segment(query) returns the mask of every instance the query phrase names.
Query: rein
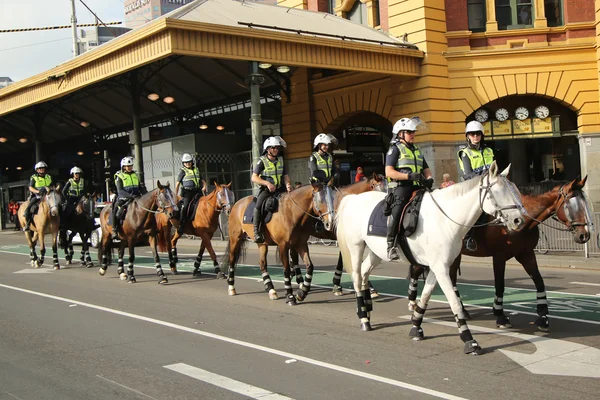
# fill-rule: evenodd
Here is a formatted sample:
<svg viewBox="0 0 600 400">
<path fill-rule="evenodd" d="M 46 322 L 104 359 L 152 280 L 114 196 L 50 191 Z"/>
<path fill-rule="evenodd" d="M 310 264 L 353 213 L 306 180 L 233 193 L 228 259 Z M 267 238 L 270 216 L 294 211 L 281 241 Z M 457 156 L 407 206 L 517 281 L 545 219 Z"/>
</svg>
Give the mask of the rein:
<svg viewBox="0 0 600 400">
<path fill-rule="evenodd" d="M 157 195 L 159 203 L 158 209 L 155 211 L 149 209 L 145 207 L 139 203 L 138 199 L 135 199 L 137 202 L 138 207 L 148 212 L 155 214 L 167 214 L 167 209 L 169 208 L 173 208 L 173 206 L 169 205 L 165 207 L 163 200 L 160 197 L 160 192 L 158 192 Z"/>
<path fill-rule="evenodd" d="M 531 216 L 527 215 L 527 217 L 535 221 L 539 224 L 558 231 L 565 232 L 574 232 L 576 226 L 589 226 L 589 223 L 580 223 L 578 222 L 570 223 L 571 227 L 563 228 L 556 227 L 549 224 L 545 222 L 549 217 L 556 221 L 562 224 L 567 225 L 556 216 L 557 211 L 560 207 L 564 206 L 566 201 L 572 197 L 568 197 L 564 192 L 565 183 L 560 187 L 558 191 L 559 197 L 561 201 L 548 216 L 547 218 L 541 221 Z"/>
<path fill-rule="evenodd" d="M 322 220 L 324 219 L 321 217 L 316 217 L 311 214 L 307 213 L 291 196 L 292 195 L 288 195 L 288 198 L 305 214 L 312 218 L 323 221 Z M 288 194 L 291 193 L 290 191 Z"/>
</svg>

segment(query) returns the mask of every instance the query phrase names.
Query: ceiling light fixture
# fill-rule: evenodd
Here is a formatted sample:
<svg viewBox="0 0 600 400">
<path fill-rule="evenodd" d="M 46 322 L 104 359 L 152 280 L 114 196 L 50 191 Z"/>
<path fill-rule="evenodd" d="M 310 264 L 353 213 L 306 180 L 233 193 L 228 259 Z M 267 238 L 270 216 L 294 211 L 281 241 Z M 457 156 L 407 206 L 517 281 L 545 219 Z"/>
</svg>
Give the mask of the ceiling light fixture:
<svg viewBox="0 0 600 400">
<path fill-rule="evenodd" d="M 8 171 L 9 169 L 9 167 L 6 167 L 5 170 Z"/>
<path fill-rule="evenodd" d="M 208 128 L 208 125 L 204 123 L 203 123 L 198 127 L 203 130 L 204 130 Z"/>
<path fill-rule="evenodd" d="M 0 137 L 0 143 L 4 143 L 8 141 L 9 140 L 5 137 Z"/>
<path fill-rule="evenodd" d="M 19 142 L 24 143 L 25 143 L 29 140 L 28 139 L 23 137 L 24 138 L 20 138 L 19 141 Z"/>
<path fill-rule="evenodd" d="M 100 153 L 100 151 L 94 151 L 93 155 L 94 154 L 95 155 L 99 155 Z"/>
<path fill-rule="evenodd" d="M 216 129 L 220 131 L 224 130 L 225 128 L 225 127 L 221 125 L 217 125 L 219 126 L 216 126 Z"/>
<path fill-rule="evenodd" d="M 155 93 L 151 93 L 149 94 L 148 94 L 147 98 L 151 101 L 155 101 L 159 99 L 160 98 L 159 94 Z"/>
<path fill-rule="evenodd" d="M 175 102 L 175 101 L 174 97 L 170 96 L 168 96 L 163 99 L 163 102 L 167 104 L 171 104 Z"/>
<path fill-rule="evenodd" d="M 82 156 L 84 155 L 84 152 L 80 151 L 79 152 L 78 150 L 77 155 Z"/>
<path fill-rule="evenodd" d="M 86 128 L 90 126 L 90 123 L 86 121 L 81 121 L 80 124 L 82 127 Z"/>
<path fill-rule="evenodd" d="M 22 167 L 21 166 L 17 166 L 16 169 L 18 170 L 22 170 Z"/>
<path fill-rule="evenodd" d="M 288 73 L 290 71 L 290 67 L 286 66 L 281 66 L 277 67 L 277 72 L 282 73 Z"/>
<path fill-rule="evenodd" d="M 266 62 L 262 62 L 258 64 L 259 68 L 266 69 L 270 68 L 273 65 L 271 64 Z"/>
</svg>

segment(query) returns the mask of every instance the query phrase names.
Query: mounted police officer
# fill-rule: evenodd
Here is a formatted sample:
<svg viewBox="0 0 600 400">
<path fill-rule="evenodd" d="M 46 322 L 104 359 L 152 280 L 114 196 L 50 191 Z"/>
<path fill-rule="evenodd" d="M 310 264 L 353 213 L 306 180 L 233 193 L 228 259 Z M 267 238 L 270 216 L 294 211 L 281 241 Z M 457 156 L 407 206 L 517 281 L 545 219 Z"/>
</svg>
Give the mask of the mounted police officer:
<svg viewBox="0 0 600 400">
<path fill-rule="evenodd" d="M 333 159 L 333 155 L 329 152 L 331 146 L 338 143 L 337 139 L 331 134 L 320 133 L 315 137 L 314 142 L 313 152 L 309 158 L 308 166 L 310 173 L 310 181 L 313 183 L 320 183 L 327 184 L 335 177 L 338 172 Z M 321 233 L 324 229 L 323 223 L 320 219 L 315 224 L 315 231 Z"/>
<path fill-rule="evenodd" d="M 133 157 L 127 156 L 121 160 L 121 170 L 114 175 L 114 179 L 117 190 L 117 197 L 112 209 L 111 218 L 111 222 L 113 227 L 112 238 L 115 239 L 118 237 L 118 231 L 120 222 L 120 218 L 117 218 L 117 212 L 125 203 L 134 198 L 139 197 L 147 192 L 143 183 L 139 179 L 138 175 L 133 170 Z"/>
<path fill-rule="evenodd" d="M 183 205 L 180 216 L 180 223 L 178 230 L 179 235 L 183 234 L 185 224 L 187 221 L 187 217 L 189 205 L 193 198 L 199 193 L 204 193 L 206 190 L 206 183 L 203 178 L 202 178 L 198 169 L 194 164 L 193 158 L 190 154 L 186 153 L 182 155 L 182 162 L 183 166 L 178 176 L 175 190 L 178 194 L 181 186 L 181 196 L 183 199 Z"/>
<path fill-rule="evenodd" d="M 255 242 L 260 243 L 264 243 L 264 236 L 261 230 L 262 224 L 262 205 L 267 198 L 276 194 L 292 190 L 291 184 L 281 153 L 286 144 L 284 140 L 277 136 L 273 136 L 266 139 L 263 145 L 263 154 L 258 161 L 253 170 L 251 181 L 261 186 L 257 199 L 253 217 Z"/>
<path fill-rule="evenodd" d="M 489 169 L 495 158 L 492 148 L 486 146 L 484 138 L 484 127 L 479 121 L 470 121 L 466 126 L 465 132 L 466 140 L 466 145 L 461 148 L 458 152 L 458 161 L 463 175 L 463 179 L 467 180 L 483 174 Z M 465 237 L 465 248 L 470 251 L 477 251 L 477 244 L 472 235 L 472 228 Z M 487 220 L 487 216 L 484 214 L 477 220 L 476 225 L 483 223 Z"/>
<path fill-rule="evenodd" d="M 44 161 L 40 161 L 34 165 L 35 173 L 30 177 L 29 188 L 30 194 L 29 201 L 24 214 L 26 221 L 23 231 L 28 232 L 30 226 L 33 222 L 33 217 L 31 214 L 31 208 L 40 201 L 43 195 L 47 193 L 48 188 L 53 185 L 52 179 L 50 175 L 46 173 L 47 165 Z"/>
<path fill-rule="evenodd" d="M 70 178 L 65 185 L 62 190 L 62 194 L 65 201 L 65 216 L 68 217 L 72 214 L 77 204 L 82 197 L 85 193 L 85 182 L 82 177 L 83 171 L 79 167 L 75 166 L 70 170 Z"/>
<path fill-rule="evenodd" d="M 432 174 L 419 147 L 414 144 L 415 135 L 418 127 L 424 123 L 417 117 L 403 118 L 396 122 L 392 129 L 393 136 L 390 147 L 386 155 L 385 173 L 389 183 L 388 187 L 393 196 L 393 202 L 391 208 L 391 216 L 388 221 L 387 240 L 388 259 L 393 260 L 399 259 L 398 251 L 395 245 L 395 239 L 397 235 L 401 216 L 404 208 L 410 199 L 414 191 L 423 187 L 431 187 L 433 183 Z"/>
</svg>

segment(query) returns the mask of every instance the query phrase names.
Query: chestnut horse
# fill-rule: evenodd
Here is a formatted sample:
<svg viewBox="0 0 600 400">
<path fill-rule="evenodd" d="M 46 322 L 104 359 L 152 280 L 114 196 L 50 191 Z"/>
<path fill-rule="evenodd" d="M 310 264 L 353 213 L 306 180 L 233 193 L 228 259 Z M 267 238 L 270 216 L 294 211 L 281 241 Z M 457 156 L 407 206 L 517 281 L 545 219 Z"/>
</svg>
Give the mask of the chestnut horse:
<svg viewBox="0 0 600 400">
<path fill-rule="evenodd" d="M 194 235 L 201 238 L 200 248 L 194 264 L 193 276 L 201 273 L 200 266 L 205 249 L 208 251 L 213 263 L 218 278 L 222 279 L 226 278 L 221 271 L 211 241 L 212 236 L 219 226 L 219 216 L 223 210 L 228 216 L 235 201 L 234 192 L 230 189 L 231 183 L 222 186 L 214 181 L 215 189 L 210 194 L 200 197 L 193 221 L 187 221 L 184 230 L 184 234 Z M 177 242 L 181 236 L 176 232 L 171 239 L 172 225 L 176 228 L 179 226 L 179 219 L 168 219 L 165 214 L 156 214 L 157 228 L 160 234 L 164 237 L 167 244 L 167 250 L 169 257 L 169 261 L 172 273 L 177 274 L 176 262 L 178 262 L 177 251 Z"/>
<path fill-rule="evenodd" d="M 38 203 L 38 211 L 33 217 L 33 225 L 29 226 L 30 230 L 24 233 L 30 248 L 30 259 L 32 267 L 38 268 L 43 264 L 46 250 L 44 240 L 44 236 L 48 234 L 52 235 L 53 265 L 55 270 L 60 270 L 60 265 L 58 259 L 58 252 L 57 241 L 60 224 L 60 215 L 59 208 L 62 201 L 60 190 L 60 184 L 55 187 L 49 187 Z M 20 206 L 18 212 L 19 221 L 21 226 L 25 227 L 27 223 L 24 213 L 30 201 L 25 201 Z M 40 241 L 40 258 L 36 255 L 35 247 L 38 240 Z"/>
<path fill-rule="evenodd" d="M 162 269 L 157 250 L 157 235 L 159 241 L 162 237 L 157 234 L 156 219 L 153 214 L 159 213 L 160 208 L 170 219 L 178 209 L 168 182 L 164 187 L 158 180 L 157 188 L 132 201 L 127 207 L 126 214 L 119 233 L 120 242 L 118 256 L 118 267 L 117 272 L 122 280 L 128 280 L 130 284 L 136 282 L 133 265 L 135 257 L 134 246 L 142 237 L 148 237 L 150 246 L 152 250 L 157 274 L 159 278 L 159 284 L 167 283 L 168 281 Z M 99 270 L 99 275 L 104 276 L 108 267 L 108 260 L 112 245 L 111 235 L 113 227 L 108 223 L 112 210 L 112 205 L 104 208 L 99 216 L 102 229 L 102 238 L 98 250 L 98 257 L 101 257 L 102 265 Z M 126 275 L 124 271 L 124 263 L 123 259 L 125 247 L 129 247 L 129 262 Z"/>
<path fill-rule="evenodd" d="M 590 231 L 593 221 L 583 189 L 587 179 L 587 175 L 582 181 L 578 178 L 561 186 L 557 186 L 545 193 L 536 196 L 522 195 L 522 202 L 527 212 L 525 227 L 520 231 L 509 236 L 504 227 L 491 225 L 473 228 L 473 235 L 479 248 L 475 252 L 467 251 L 463 245 L 462 254 L 477 257 L 493 257 L 493 265 L 495 284 L 495 294 L 493 308 L 498 328 L 512 328 L 509 317 L 505 315 L 503 308 L 503 298 L 505 287 L 505 272 L 506 262 L 513 257 L 521 264 L 534 283 L 537 291 L 537 310 L 538 316 L 535 323 L 541 331 L 549 331 L 548 304 L 544 281 L 539 270 L 534 250 L 537 244 L 539 236 L 538 224 L 552 217 L 564 224 L 573 235 L 575 242 L 582 244 L 590 240 Z M 421 268 L 411 266 L 409 290 L 409 310 L 414 310 L 417 294 L 417 279 L 423 272 Z M 456 286 L 457 276 L 461 261 L 460 254 L 451 266 L 450 273 L 455 292 L 459 294 Z"/>
<path fill-rule="evenodd" d="M 278 296 L 267 270 L 267 261 L 268 245 L 276 245 L 284 268 L 284 283 L 288 305 L 296 305 L 296 301 L 304 301 L 310 289 L 314 267 L 310 258 L 307 241 L 313 229 L 315 220 L 322 220 L 326 230 L 332 230 L 334 221 L 333 191 L 330 185 L 316 184 L 302 186 L 280 197 L 278 211 L 273 214 L 271 220 L 264 225 L 265 233 L 265 242 L 258 245 L 260 256 L 260 267 L 265 288 L 268 292 L 270 299 L 275 300 Z M 235 203 L 231 211 L 229 219 L 229 241 L 223 263 L 228 263 L 228 295 L 237 295 L 234 285 L 235 281 L 235 267 L 242 252 L 243 245 L 247 242 L 246 238 L 254 238 L 253 222 L 244 222 L 244 213 L 254 196 L 248 196 Z M 306 273 L 303 284 L 299 288 L 295 297 L 292 291 L 289 257 L 289 252 L 293 247 L 303 259 L 306 266 Z"/>
<path fill-rule="evenodd" d="M 348 194 L 358 194 L 370 191 L 376 191 L 387 192 L 387 183 L 384 176 L 373 173 L 371 178 L 362 180 L 344 187 L 339 188 L 334 195 L 334 209 L 337 210 L 342 198 Z M 341 278 L 343 267 L 341 252 L 339 253 L 338 261 L 333 281 L 334 284 L 333 291 L 334 295 L 342 295 Z M 298 253 L 294 249 L 290 249 L 292 274 L 296 276 L 296 280 L 299 285 L 303 283 L 303 279 L 299 265 Z M 314 228 L 310 235 L 322 239 L 337 240 L 335 232 L 325 230 L 317 233 Z M 371 295 L 373 299 L 380 296 L 375 290 L 371 288 Z"/>
</svg>

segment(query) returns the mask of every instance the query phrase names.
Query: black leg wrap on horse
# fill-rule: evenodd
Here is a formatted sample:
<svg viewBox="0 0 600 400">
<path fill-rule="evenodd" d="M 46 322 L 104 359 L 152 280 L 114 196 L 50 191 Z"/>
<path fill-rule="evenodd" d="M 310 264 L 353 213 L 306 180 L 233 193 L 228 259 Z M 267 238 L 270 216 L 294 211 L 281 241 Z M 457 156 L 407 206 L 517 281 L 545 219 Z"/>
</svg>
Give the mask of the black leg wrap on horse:
<svg viewBox="0 0 600 400">
<path fill-rule="evenodd" d="M 545 316 L 549 314 L 549 304 L 545 290 L 541 292 L 537 292 L 537 305 L 536 307 L 538 315 L 543 316 Z"/>
<path fill-rule="evenodd" d="M 420 304 L 416 304 L 414 309 L 413 314 L 411 318 L 413 325 L 420 327 L 426 310 L 426 308 L 422 308 L 421 309 Z"/>
<path fill-rule="evenodd" d="M 359 319 L 366 318 L 368 318 L 367 310 L 366 308 L 365 299 L 364 294 L 365 296 L 365 291 L 360 291 L 362 292 L 357 293 L 357 315 Z"/>
<path fill-rule="evenodd" d="M 418 280 L 413 278 L 409 278 L 408 295 L 408 300 L 411 301 L 416 301 L 417 296 L 418 292 Z"/>
<path fill-rule="evenodd" d="M 459 335 L 462 341 L 465 342 L 472 341 L 473 339 L 470 329 L 468 327 L 466 320 L 462 319 L 460 319 L 456 314 L 455 316 L 455 320 L 456 320 L 459 331 Z"/>
<path fill-rule="evenodd" d="M 267 273 L 269 272 L 266 272 L 262 274 L 263 283 L 265 287 L 265 291 L 268 292 L 272 289 L 274 289 L 274 286 L 271 279 L 269 274 Z"/>
<path fill-rule="evenodd" d="M 373 303 L 370 289 L 364 291 L 364 296 L 366 308 L 368 314 L 368 318 L 370 318 L 370 312 L 373 311 Z"/>
<path fill-rule="evenodd" d="M 503 298 L 496 295 L 495 295 L 494 299 L 493 308 L 493 312 L 496 317 L 501 316 L 504 314 L 503 307 Z"/>
</svg>

